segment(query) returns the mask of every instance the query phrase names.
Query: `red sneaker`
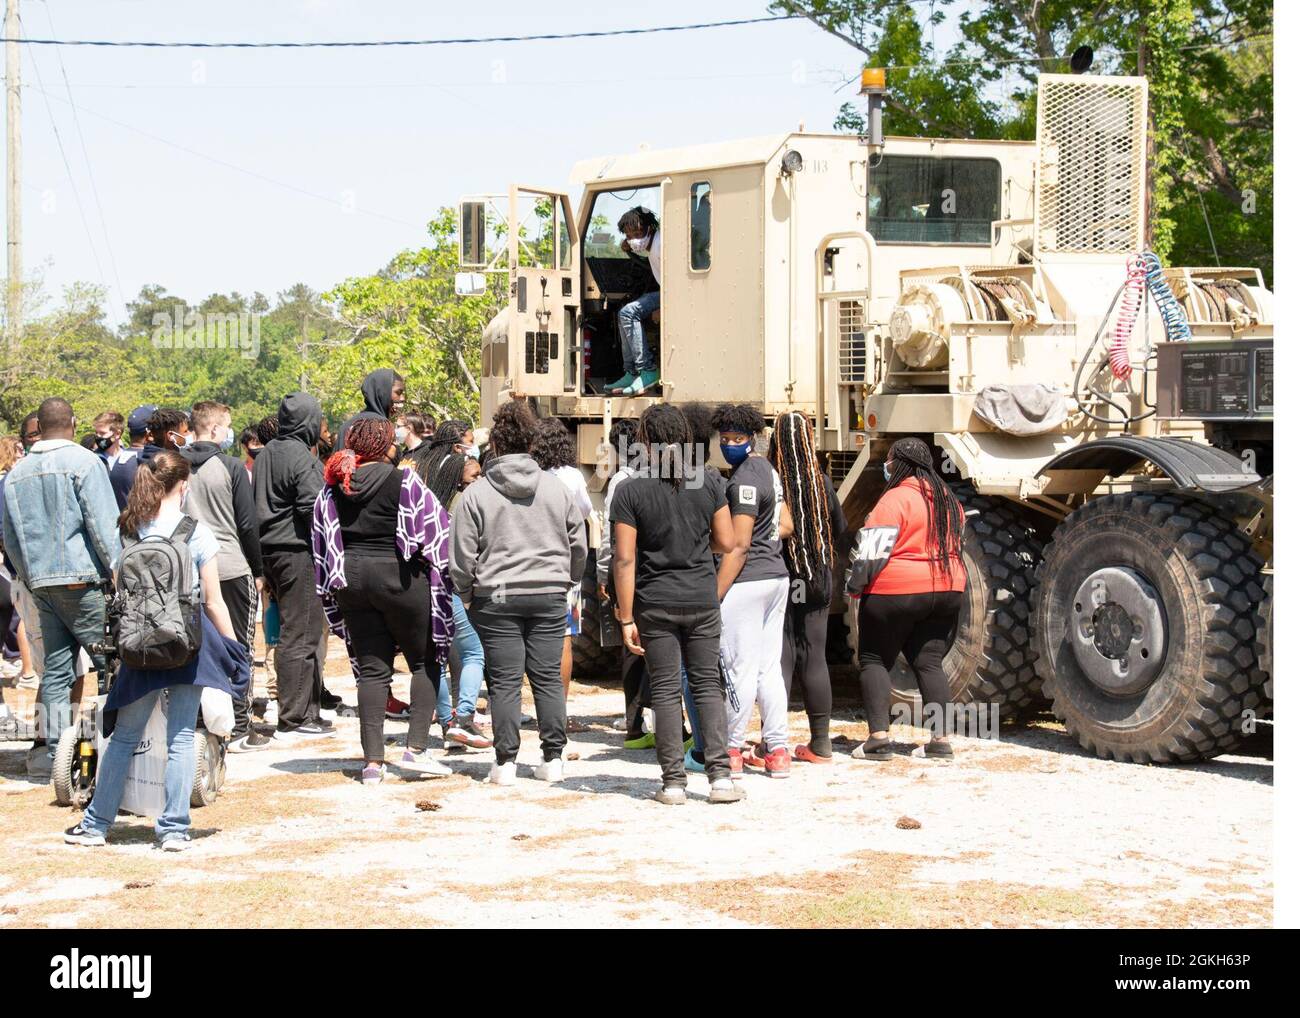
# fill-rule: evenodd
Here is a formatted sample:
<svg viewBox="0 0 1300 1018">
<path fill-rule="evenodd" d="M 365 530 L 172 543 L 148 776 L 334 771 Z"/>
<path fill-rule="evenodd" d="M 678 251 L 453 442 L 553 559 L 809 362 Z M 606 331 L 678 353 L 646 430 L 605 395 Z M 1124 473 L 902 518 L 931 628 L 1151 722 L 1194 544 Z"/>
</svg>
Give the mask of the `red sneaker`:
<svg viewBox="0 0 1300 1018">
<path fill-rule="evenodd" d="M 763 770 L 765 767 L 764 749 L 762 744 L 746 743 L 742 756 L 743 765 L 758 770 Z"/>
<path fill-rule="evenodd" d="M 744 776 L 744 768 L 743 755 L 741 749 L 729 748 L 728 752 L 730 763 L 731 776 L 733 780 L 738 780 Z"/>
<path fill-rule="evenodd" d="M 773 778 L 788 778 L 790 774 L 791 759 L 788 750 L 784 748 L 779 748 L 768 752 L 763 759 L 767 775 Z"/>
<path fill-rule="evenodd" d="M 793 756 L 795 760 L 816 764 L 826 765 L 832 762 L 832 757 L 823 757 L 816 754 L 805 744 L 800 744 L 795 747 Z"/>
<path fill-rule="evenodd" d="M 387 700 L 385 712 L 388 718 L 396 720 L 404 720 L 409 718 L 410 712 L 409 704 L 402 701 L 390 694 Z"/>
</svg>

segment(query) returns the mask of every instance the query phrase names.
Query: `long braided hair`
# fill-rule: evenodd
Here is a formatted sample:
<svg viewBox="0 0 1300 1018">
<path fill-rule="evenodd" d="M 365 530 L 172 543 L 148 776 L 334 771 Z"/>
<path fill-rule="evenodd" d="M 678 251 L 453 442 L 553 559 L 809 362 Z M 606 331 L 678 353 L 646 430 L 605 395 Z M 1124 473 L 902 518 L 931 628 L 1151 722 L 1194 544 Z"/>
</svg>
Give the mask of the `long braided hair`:
<svg viewBox="0 0 1300 1018">
<path fill-rule="evenodd" d="M 689 468 L 687 453 L 687 447 L 693 440 L 693 435 L 686 418 L 679 409 L 669 404 L 657 404 L 646 409 L 641 415 L 638 439 L 645 447 L 650 457 L 652 469 L 657 469 L 658 480 L 670 482 L 675 491 L 681 490 L 686 472 Z"/>
<path fill-rule="evenodd" d="M 925 501 L 927 514 L 927 548 L 933 565 L 937 563 L 940 573 L 947 579 L 951 579 L 953 558 L 960 559 L 962 552 L 966 510 L 936 469 L 928 446 L 917 437 L 905 437 L 893 443 L 886 459 L 894 464 L 885 492 L 895 488 L 909 478 L 916 478 L 920 484 Z"/>
<path fill-rule="evenodd" d="M 811 421 L 800 411 L 781 413 L 776 420 L 769 449 L 769 459 L 781 480 L 786 502 L 790 509 L 794 529 L 784 548 L 793 573 L 807 580 L 821 579 L 824 568 L 832 566 L 834 551 L 832 515 L 824 477 L 817 460 L 814 432 Z"/>
<path fill-rule="evenodd" d="M 343 449 L 332 454 L 324 465 L 324 482 L 332 486 L 340 484 L 346 494 L 352 494 L 351 480 L 355 471 L 361 464 L 384 460 L 394 441 L 394 427 L 388 419 L 360 417 L 353 420 L 347 430 Z"/>
</svg>

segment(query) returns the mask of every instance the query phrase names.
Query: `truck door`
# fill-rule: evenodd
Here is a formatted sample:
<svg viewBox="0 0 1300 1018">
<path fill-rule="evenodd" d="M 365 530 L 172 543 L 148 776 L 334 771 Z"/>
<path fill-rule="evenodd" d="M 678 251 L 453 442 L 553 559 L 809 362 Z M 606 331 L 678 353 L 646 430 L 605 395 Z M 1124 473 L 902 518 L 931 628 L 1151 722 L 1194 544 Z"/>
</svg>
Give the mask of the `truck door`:
<svg viewBox="0 0 1300 1018">
<path fill-rule="evenodd" d="M 516 394 L 535 396 L 556 396 L 581 393 L 580 260 L 574 249 L 576 234 L 569 198 L 563 191 L 511 185 L 509 193 L 508 257 L 509 261 L 509 336 L 511 376 Z"/>
</svg>

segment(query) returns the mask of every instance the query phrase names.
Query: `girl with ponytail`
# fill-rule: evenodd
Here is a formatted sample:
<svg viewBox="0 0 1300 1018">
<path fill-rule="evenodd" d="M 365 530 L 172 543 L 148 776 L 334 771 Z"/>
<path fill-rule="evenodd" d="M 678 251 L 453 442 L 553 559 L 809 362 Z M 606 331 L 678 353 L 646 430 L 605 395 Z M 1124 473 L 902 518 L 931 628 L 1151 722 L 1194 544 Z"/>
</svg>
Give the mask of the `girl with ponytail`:
<svg viewBox="0 0 1300 1018">
<path fill-rule="evenodd" d="M 888 486 L 858 534 L 848 574 L 848 594 L 860 598 L 858 637 L 861 687 L 870 726 L 870 738 L 853 752 L 854 758 L 880 760 L 896 751 L 889 737 L 891 690 L 890 671 L 901 651 L 916 675 L 923 706 L 935 719 L 925 755 L 951 758 L 952 750 L 946 736 L 945 713 L 951 697 L 942 662 L 954 639 L 966 581 L 962 550 L 965 516 L 963 506 L 935 468 L 929 447 L 919 439 L 908 436 L 893 443 L 882 469 Z"/>
<path fill-rule="evenodd" d="M 769 459 L 778 474 L 794 528 L 784 543 L 784 559 L 791 581 L 784 625 L 782 671 L 788 698 L 797 674 L 800 681 L 811 733 L 809 744 L 795 745 L 793 759 L 811 763 L 831 762 L 829 725 L 833 697 L 825 651 L 835 548 L 847 525 L 830 478 L 823 473 L 817 461 L 814 431 L 810 418 L 795 410 L 777 416 L 769 449 Z"/>
<path fill-rule="evenodd" d="M 203 604 L 202 636 L 197 655 L 188 664 L 166 669 L 133 668 L 120 663 L 104 707 L 118 712 L 114 730 L 98 767 L 94 795 L 79 824 L 65 831 L 64 842 L 89 846 L 103 845 L 115 820 L 124 792 L 129 767 L 160 696 L 166 692 L 167 760 L 164 777 L 165 805 L 154 826 L 161 849 L 178 852 L 189 847 L 189 808 L 194 772 L 195 732 L 203 687 L 213 687 L 235 696 L 248 686 L 250 661 L 248 652 L 238 641 L 221 593 L 218 560 L 219 543 L 212 530 L 184 514 L 191 473 L 190 463 L 174 450 L 166 450 L 147 460 L 141 460 L 118 524 L 126 547 L 140 541 L 167 540 L 186 522 L 194 524 L 185 545 L 193 562 L 193 597 Z"/>
</svg>

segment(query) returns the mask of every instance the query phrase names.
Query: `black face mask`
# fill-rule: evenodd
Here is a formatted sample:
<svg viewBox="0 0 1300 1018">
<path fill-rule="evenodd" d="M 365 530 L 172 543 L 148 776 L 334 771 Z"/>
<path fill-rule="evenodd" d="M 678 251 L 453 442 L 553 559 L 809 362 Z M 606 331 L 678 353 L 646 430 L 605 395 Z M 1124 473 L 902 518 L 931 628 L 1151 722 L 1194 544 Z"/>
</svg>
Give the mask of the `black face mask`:
<svg viewBox="0 0 1300 1018">
<path fill-rule="evenodd" d="M 246 451 L 249 457 L 255 459 L 262 452 L 264 447 L 259 446 L 257 447 L 248 447 Z"/>
<path fill-rule="evenodd" d="M 102 452 L 106 452 L 113 442 L 112 436 L 97 436 L 95 440 L 95 446 L 98 451 Z"/>
</svg>

